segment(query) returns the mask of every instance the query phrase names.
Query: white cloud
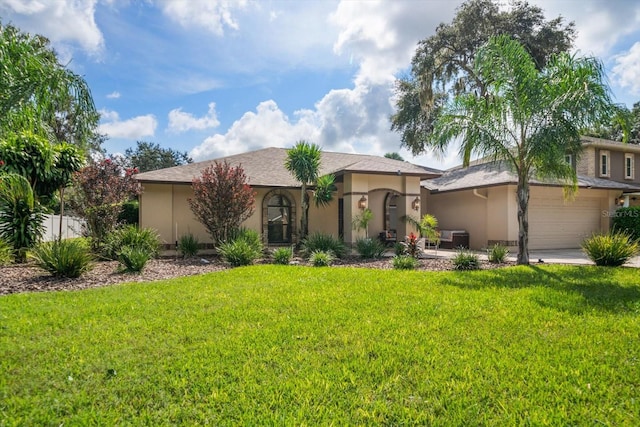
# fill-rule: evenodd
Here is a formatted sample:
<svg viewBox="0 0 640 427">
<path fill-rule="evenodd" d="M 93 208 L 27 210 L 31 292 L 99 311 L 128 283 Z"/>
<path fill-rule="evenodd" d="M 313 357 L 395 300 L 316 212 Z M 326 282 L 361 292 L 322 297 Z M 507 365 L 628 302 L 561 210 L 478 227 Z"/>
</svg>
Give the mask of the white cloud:
<svg viewBox="0 0 640 427">
<path fill-rule="evenodd" d="M 220 123 L 217 118 L 216 109 L 215 111 L 216 104 L 212 102 L 208 106 L 209 108 L 207 113 L 204 117 L 198 118 L 194 117 L 192 114 L 183 112 L 181 108 L 175 109 L 170 111 L 168 116 L 169 118 L 169 123 L 168 127 L 170 132 L 185 132 L 191 130 L 200 130 L 217 127 Z"/>
<path fill-rule="evenodd" d="M 353 89 L 333 90 L 317 103 L 314 110 L 305 109 L 297 111 L 291 119 L 281 110 L 273 100 L 265 101 L 258 105 L 255 112 L 247 112 L 229 128 L 225 134 L 216 134 L 207 138 L 188 154 L 197 161 L 221 157 L 266 147 L 292 147 L 300 138 L 319 144 L 325 151 L 333 151 L 382 155 L 387 152 L 399 151 L 399 135 L 389 130 L 388 115 L 393 111 L 389 100 L 390 86 L 380 85 L 373 87 L 359 86 Z M 422 157 L 431 160 L 429 164 L 438 164 L 429 154 Z M 411 157 L 406 150 L 403 154 L 408 161 Z"/>
<path fill-rule="evenodd" d="M 414 53 L 418 41 L 431 35 L 440 22 L 451 20 L 456 3 L 450 1 L 440 0 L 417 2 L 409 0 L 397 0 L 392 2 L 374 1 L 358 2 L 342 0 L 330 18 L 330 22 L 339 28 L 340 33 L 334 44 L 334 51 L 338 54 L 344 54 L 357 59 L 360 67 L 356 81 L 370 81 L 374 83 L 385 83 L 391 80 L 398 71 L 407 67 Z"/>
<path fill-rule="evenodd" d="M 93 55 L 99 55 L 104 47 L 103 35 L 96 24 L 94 17 L 97 0 L 59 0 L 46 2 L 35 0 L 0 0 L 0 13 L 6 21 L 14 24 L 24 31 L 46 35 L 53 43 L 63 60 L 69 60 L 74 46 L 78 45 L 85 51 Z"/>
<path fill-rule="evenodd" d="M 157 125 L 157 121 L 154 115 L 150 114 L 131 118 L 127 120 L 121 121 L 117 112 L 105 110 L 100 111 L 102 120 L 107 120 L 100 124 L 98 130 L 99 133 L 108 135 L 111 138 L 135 139 L 148 136 L 154 136 Z"/>
<path fill-rule="evenodd" d="M 640 94 L 640 42 L 636 42 L 627 52 L 615 57 L 615 65 L 612 69 L 614 80 L 621 88 L 630 88 L 632 95 L 639 96 Z"/>
<path fill-rule="evenodd" d="M 161 0 L 159 2 L 165 15 L 181 24 L 183 26 L 188 28 L 195 25 L 205 29 L 219 36 L 223 35 L 226 28 L 238 30 L 239 26 L 237 21 L 233 16 L 234 10 L 243 9 L 248 4 L 247 0 L 218 0 L 196 1 L 172 0 Z"/>
<path fill-rule="evenodd" d="M 216 134 L 205 139 L 202 144 L 195 147 L 189 154 L 196 161 L 226 156 L 266 147 L 291 147 L 298 139 L 306 139 L 312 141 L 316 139 L 317 129 L 307 124 L 305 119 L 294 123 L 281 111 L 273 100 L 260 102 L 255 112 L 247 112 L 231 126 L 225 134 Z M 304 117 L 303 111 L 300 116 Z"/>
<path fill-rule="evenodd" d="M 121 96 L 120 92 L 116 91 L 115 91 L 105 96 L 109 99 L 119 99 Z"/>
<path fill-rule="evenodd" d="M 638 31 L 640 24 L 640 2 L 634 1 L 586 0 L 538 0 L 533 2 L 541 7 L 544 11 L 546 19 L 552 19 L 561 14 L 567 24 L 570 20 L 575 22 L 578 34 L 575 42 L 576 48 L 583 55 L 594 55 L 604 57 L 611 55 L 611 49 L 624 37 Z"/>
</svg>

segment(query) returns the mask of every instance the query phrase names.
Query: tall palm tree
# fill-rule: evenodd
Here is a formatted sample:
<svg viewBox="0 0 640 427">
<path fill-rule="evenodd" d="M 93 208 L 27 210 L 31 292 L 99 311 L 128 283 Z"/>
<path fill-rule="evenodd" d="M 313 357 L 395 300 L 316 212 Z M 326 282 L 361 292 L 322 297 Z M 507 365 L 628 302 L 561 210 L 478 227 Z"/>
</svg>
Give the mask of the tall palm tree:
<svg viewBox="0 0 640 427">
<path fill-rule="evenodd" d="M 0 89 L 0 133 L 6 130 L 43 128 L 51 137 L 51 142 L 59 142 L 63 140 L 85 149 L 95 135 L 95 130 L 99 118 L 89 87 L 84 79 L 59 63 L 56 53 L 50 47 L 49 40 L 41 36 L 24 33 L 11 25 L 0 24 Z"/>
<path fill-rule="evenodd" d="M 529 264 L 528 243 L 528 220 L 529 180 L 534 177 L 559 180 L 566 184 L 566 188 L 575 190 L 577 179 L 575 172 L 563 159 L 566 153 L 578 154 L 581 148 L 579 131 L 599 122 L 607 121 L 615 111 L 605 79 L 602 63 L 594 58 L 583 58 L 562 54 L 552 57 L 544 69 L 538 70 L 533 59 L 521 44 L 505 35 L 493 38 L 478 51 L 473 70 L 486 84 L 485 95 L 461 94 L 447 105 L 437 119 L 429 146 L 442 153 L 452 141 L 462 139 L 460 150 L 464 165 L 468 165 L 472 154 L 505 161 L 517 175 L 517 214 L 519 227 L 517 263 Z"/>
<path fill-rule="evenodd" d="M 319 146 L 300 139 L 292 148 L 287 151 L 287 157 L 285 161 L 285 167 L 301 184 L 301 205 L 302 209 L 300 235 L 300 242 L 308 235 L 308 219 L 310 196 L 308 190 L 308 186 L 315 185 L 315 190 L 312 194 L 316 206 L 326 206 L 331 202 L 335 188 L 335 179 L 333 175 L 319 176 L 321 154 L 321 150 Z"/>
</svg>

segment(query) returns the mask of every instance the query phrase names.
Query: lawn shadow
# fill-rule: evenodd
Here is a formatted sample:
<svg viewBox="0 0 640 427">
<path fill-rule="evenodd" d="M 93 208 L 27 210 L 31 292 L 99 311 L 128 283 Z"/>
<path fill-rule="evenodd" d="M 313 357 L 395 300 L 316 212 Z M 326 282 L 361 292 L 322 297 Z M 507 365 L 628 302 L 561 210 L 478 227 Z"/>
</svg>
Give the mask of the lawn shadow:
<svg viewBox="0 0 640 427">
<path fill-rule="evenodd" d="M 512 289 L 535 288 L 548 288 L 554 292 L 539 294 L 533 297 L 541 306 L 576 313 L 582 313 L 586 310 L 594 309 L 613 312 L 640 312 L 640 283 L 636 280 L 632 283 L 625 283 L 620 275 L 616 274 L 617 270 L 605 267 L 585 266 L 575 266 L 563 267 L 561 271 L 555 267 L 530 265 L 504 268 L 478 272 L 458 272 L 450 277 L 443 279 L 443 283 L 460 288 L 472 290 L 478 290 L 490 288 L 508 288 Z"/>
</svg>

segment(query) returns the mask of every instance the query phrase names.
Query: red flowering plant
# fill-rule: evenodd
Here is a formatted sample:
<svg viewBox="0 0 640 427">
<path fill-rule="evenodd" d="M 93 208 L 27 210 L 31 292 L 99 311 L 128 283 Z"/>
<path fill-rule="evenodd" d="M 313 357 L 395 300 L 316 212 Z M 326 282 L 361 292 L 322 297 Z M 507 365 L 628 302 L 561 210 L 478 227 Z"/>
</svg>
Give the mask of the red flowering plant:
<svg viewBox="0 0 640 427">
<path fill-rule="evenodd" d="M 205 226 L 215 243 L 225 242 L 232 231 L 236 229 L 253 214 L 256 194 L 248 184 L 244 169 L 240 166 L 233 166 L 226 162 L 217 162 L 203 170 L 201 176 L 193 180 L 192 185 L 194 196 L 188 199 L 189 204 L 196 217 Z"/>
<path fill-rule="evenodd" d="M 113 158 L 107 158 L 101 161 L 97 161 L 82 169 L 74 175 L 73 182 L 76 192 L 71 201 L 73 210 L 86 220 L 86 232 L 92 239 L 92 247 L 97 250 L 109 232 L 114 230 L 118 224 L 118 217 L 123 209 L 123 204 L 141 193 L 141 186 L 134 176 L 138 171 L 134 168 L 125 168 L 119 159 Z"/>
<path fill-rule="evenodd" d="M 412 257 L 417 258 L 420 252 L 418 244 L 418 240 L 419 236 L 412 231 L 408 236 L 406 236 L 404 244 L 406 249 L 406 253 Z"/>
</svg>

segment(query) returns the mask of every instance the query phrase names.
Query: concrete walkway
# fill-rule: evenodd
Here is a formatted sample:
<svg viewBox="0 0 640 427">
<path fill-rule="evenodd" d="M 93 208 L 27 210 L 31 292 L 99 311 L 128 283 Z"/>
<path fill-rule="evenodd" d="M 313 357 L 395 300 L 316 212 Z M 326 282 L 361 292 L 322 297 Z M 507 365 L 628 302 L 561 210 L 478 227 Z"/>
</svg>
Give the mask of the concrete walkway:
<svg viewBox="0 0 640 427">
<path fill-rule="evenodd" d="M 545 263 L 567 264 L 588 265 L 595 265 L 580 249 L 557 249 L 555 250 L 534 250 L 530 251 L 530 264 L 536 264 L 541 260 Z M 452 258 L 458 253 L 454 250 L 442 249 L 438 249 L 437 253 L 432 249 L 427 249 L 425 253 L 427 257 L 435 257 Z M 640 268 L 640 256 L 636 256 L 624 265 L 627 266 Z M 509 254 L 508 259 L 514 262 L 517 260 L 515 251 Z M 487 259 L 487 254 L 484 252 L 474 251 L 479 255 L 481 259 Z"/>
</svg>

